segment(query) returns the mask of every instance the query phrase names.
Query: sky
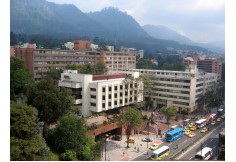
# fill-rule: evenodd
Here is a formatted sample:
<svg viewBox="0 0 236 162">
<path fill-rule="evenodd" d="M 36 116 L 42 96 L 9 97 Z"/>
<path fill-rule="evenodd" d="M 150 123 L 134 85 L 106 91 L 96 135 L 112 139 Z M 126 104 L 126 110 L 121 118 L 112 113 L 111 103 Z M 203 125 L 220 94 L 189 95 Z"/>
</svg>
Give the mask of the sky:
<svg viewBox="0 0 236 162">
<path fill-rule="evenodd" d="M 125 12 L 130 15 L 142 26 L 147 24 L 154 25 L 163 25 L 178 32 L 180 34 L 185 36 L 189 38 L 193 41 L 201 43 L 205 43 L 225 40 L 225 0 L 46 0 L 52 2 L 59 4 L 73 4 L 82 11 L 86 13 L 89 12 L 99 11 L 106 7 L 115 7 Z"/>
</svg>

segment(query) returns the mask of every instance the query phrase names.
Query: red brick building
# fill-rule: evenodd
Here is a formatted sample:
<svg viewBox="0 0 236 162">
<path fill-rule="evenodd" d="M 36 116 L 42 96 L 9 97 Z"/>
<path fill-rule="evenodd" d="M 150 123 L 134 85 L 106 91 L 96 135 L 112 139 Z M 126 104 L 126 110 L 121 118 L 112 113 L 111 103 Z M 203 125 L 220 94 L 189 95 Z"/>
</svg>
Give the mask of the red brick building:
<svg viewBox="0 0 236 162">
<path fill-rule="evenodd" d="M 84 40 L 76 40 L 72 43 L 74 43 L 74 50 L 83 51 L 90 51 L 90 41 Z"/>
<path fill-rule="evenodd" d="M 82 64 L 96 64 L 97 61 L 101 59 L 106 65 L 109 70 L 121 70 L 136 69 L 136 52 L 125 52 L 103 51 L 90 51 L 90 42 L 83 40 L 75 40 L 74 43 L 74 50 L 49 49 L 36 48 L 36 45 L 26 44 L 23 46 L 16 45 L 16 46 L 10 48 L 10 53 L 11 55 L 23 60 L 30 71 L 33 75 L 35 80 L 40 80 L 44 75 L 44 73 L 52 69 L 64 69 L 67 64 L 73 64 L 77 65 Z"/>
</svg>

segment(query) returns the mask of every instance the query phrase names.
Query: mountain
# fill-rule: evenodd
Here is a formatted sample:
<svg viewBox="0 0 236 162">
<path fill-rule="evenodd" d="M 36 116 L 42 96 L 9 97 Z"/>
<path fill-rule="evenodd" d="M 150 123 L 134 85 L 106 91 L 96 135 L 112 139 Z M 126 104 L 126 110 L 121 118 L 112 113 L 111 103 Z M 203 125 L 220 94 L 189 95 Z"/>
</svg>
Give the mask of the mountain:
<svg viewBox="0 0 236 162">
<path fill-rule="evenodd" d="M 10 30 L 16 33 L 38 34 L 55 35 L 69 35 L 86 36 L 90 36 L 92 32 L 94 35 L 104 36 L 110 33 L 99 23 L 91 19 L 85 14 L 76 7 L 74 5 L 66 4 L 61 5 L 50 2 L 43 0 L 10 0 Z"/>
<path fill-rule="evenodd" d="M 134 18 L 128 15 L 124 12 L 122 12 L 118 9 L 113 7 L 107 7 L 100 11 L 96 12 L 91 12 L 87 14 L 88 16 L 94 20 L 99 22 L 100 23 L 105 27 L 110 30 L 111 30 L 114 35 L 114 37 L 125 39 L 132 37 L 135 38 L 151 38 L 142 28 L 136 21 Z"/>
<path fill-rule="evenodd" d="M 61 42 L 70 40 L 79 39 L 85 37 L 91 40 L 95 37 L 101 38 L 107 42 L 111 42 L 116 43 L 117 46 L 133 47 L 137 49 L 141 49 L 145 50 L 145 54 L 151 55 L 155 55 L 158 51 L 164 53 L 176 53 L 176 50 L 186 50 L 209 53 L 209 51 L 201 47 L 194 45 L 181 44 L 175 41 L 157 38 L 149 35 L 139 24 L 134 18 L 116 8 L 109 7 L 97 12 L 91 12 L 86 14 L 73 5 L 69 4 L 65 4 L 61 5 L 46 1 L 47 0 L 10 0 L 10 27 L 11 31 L 17 34 L 38 35 L 44 35 L 49 36 L 52 38 L 63 38 Z M 32 36 L 28 39 L 32 41 Z"/>
<path fill-rule="evenodd" d="M 211 45 L 219 47 L 224 49 L 225 47 L 225 40 L 221 40 L 223 41 L 218 41 L 210 42 L 207 44 L 211 44 Z"/>
<path fill-rule="evenodd" d="M 181 35 L 175 31 L 167 27 L 160 25 L 156 26 L 152 25 L 145 25 L 141 27 L 151 36 L 155 38 L 169 40 L 173 40 L 178 42 L 181 43 L 185 44 L 192 43 L 192 41 L 188 38 L 184 36 Z"/>
<path fill-rule="evenodd" d="M 193 46 L 197 46 L 208 49 L 208 50 L 221 53 L 224 53 L 224 42 L 222 41 L 218 42 L 204 43 L 199 43 L 195 42 L 190 39 L 167 27 L 160 25 L 156 26 L 152 25 L 144 25 L 142 28 L 151 36 L 155 38 L 160 39 L 173 40 L 183 44 L 185 44 Z"/>
</svg>

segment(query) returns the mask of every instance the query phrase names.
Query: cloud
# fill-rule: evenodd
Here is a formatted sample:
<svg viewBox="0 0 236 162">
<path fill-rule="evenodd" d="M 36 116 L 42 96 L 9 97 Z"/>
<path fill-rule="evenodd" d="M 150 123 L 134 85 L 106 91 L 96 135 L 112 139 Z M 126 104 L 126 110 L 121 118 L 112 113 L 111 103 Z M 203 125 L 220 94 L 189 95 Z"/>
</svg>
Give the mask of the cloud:
<svg viewBox="0 0 236 162">
<path fill-rule="evenodd" d="M 47 0 L 53 2 L 63 4 L 61 3 L 73 4 L 77 6 L 82 12 L 99 11 L 104 8 L 111 6 L 116 7 L 130 15 L 138 22 L 141 26 L 146 24 L 159 25 L 163 25 L 175 30 L 183 34 L 187 34 L 188 37 L 194 41 L 200 42 L 224 40 L 225 24 L 225 0 L 135 0 L 137 1 L 129 0 L 131 1 L 123 0 Z"/>
</svg>

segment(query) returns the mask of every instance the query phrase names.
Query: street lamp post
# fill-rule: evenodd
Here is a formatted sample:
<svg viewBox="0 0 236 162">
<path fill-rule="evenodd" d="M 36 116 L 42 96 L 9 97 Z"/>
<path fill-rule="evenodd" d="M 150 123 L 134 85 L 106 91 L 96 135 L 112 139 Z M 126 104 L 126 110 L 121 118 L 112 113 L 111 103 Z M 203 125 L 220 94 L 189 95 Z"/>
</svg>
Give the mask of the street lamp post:
<svg viewBox="0 0 236 162">
<path fill-rule="evenodd" d="M 106 160 L 106 146 L 107 138 L 110 136 L 106 134 L 105 137 L 105 162 Z"/>
</svg>

